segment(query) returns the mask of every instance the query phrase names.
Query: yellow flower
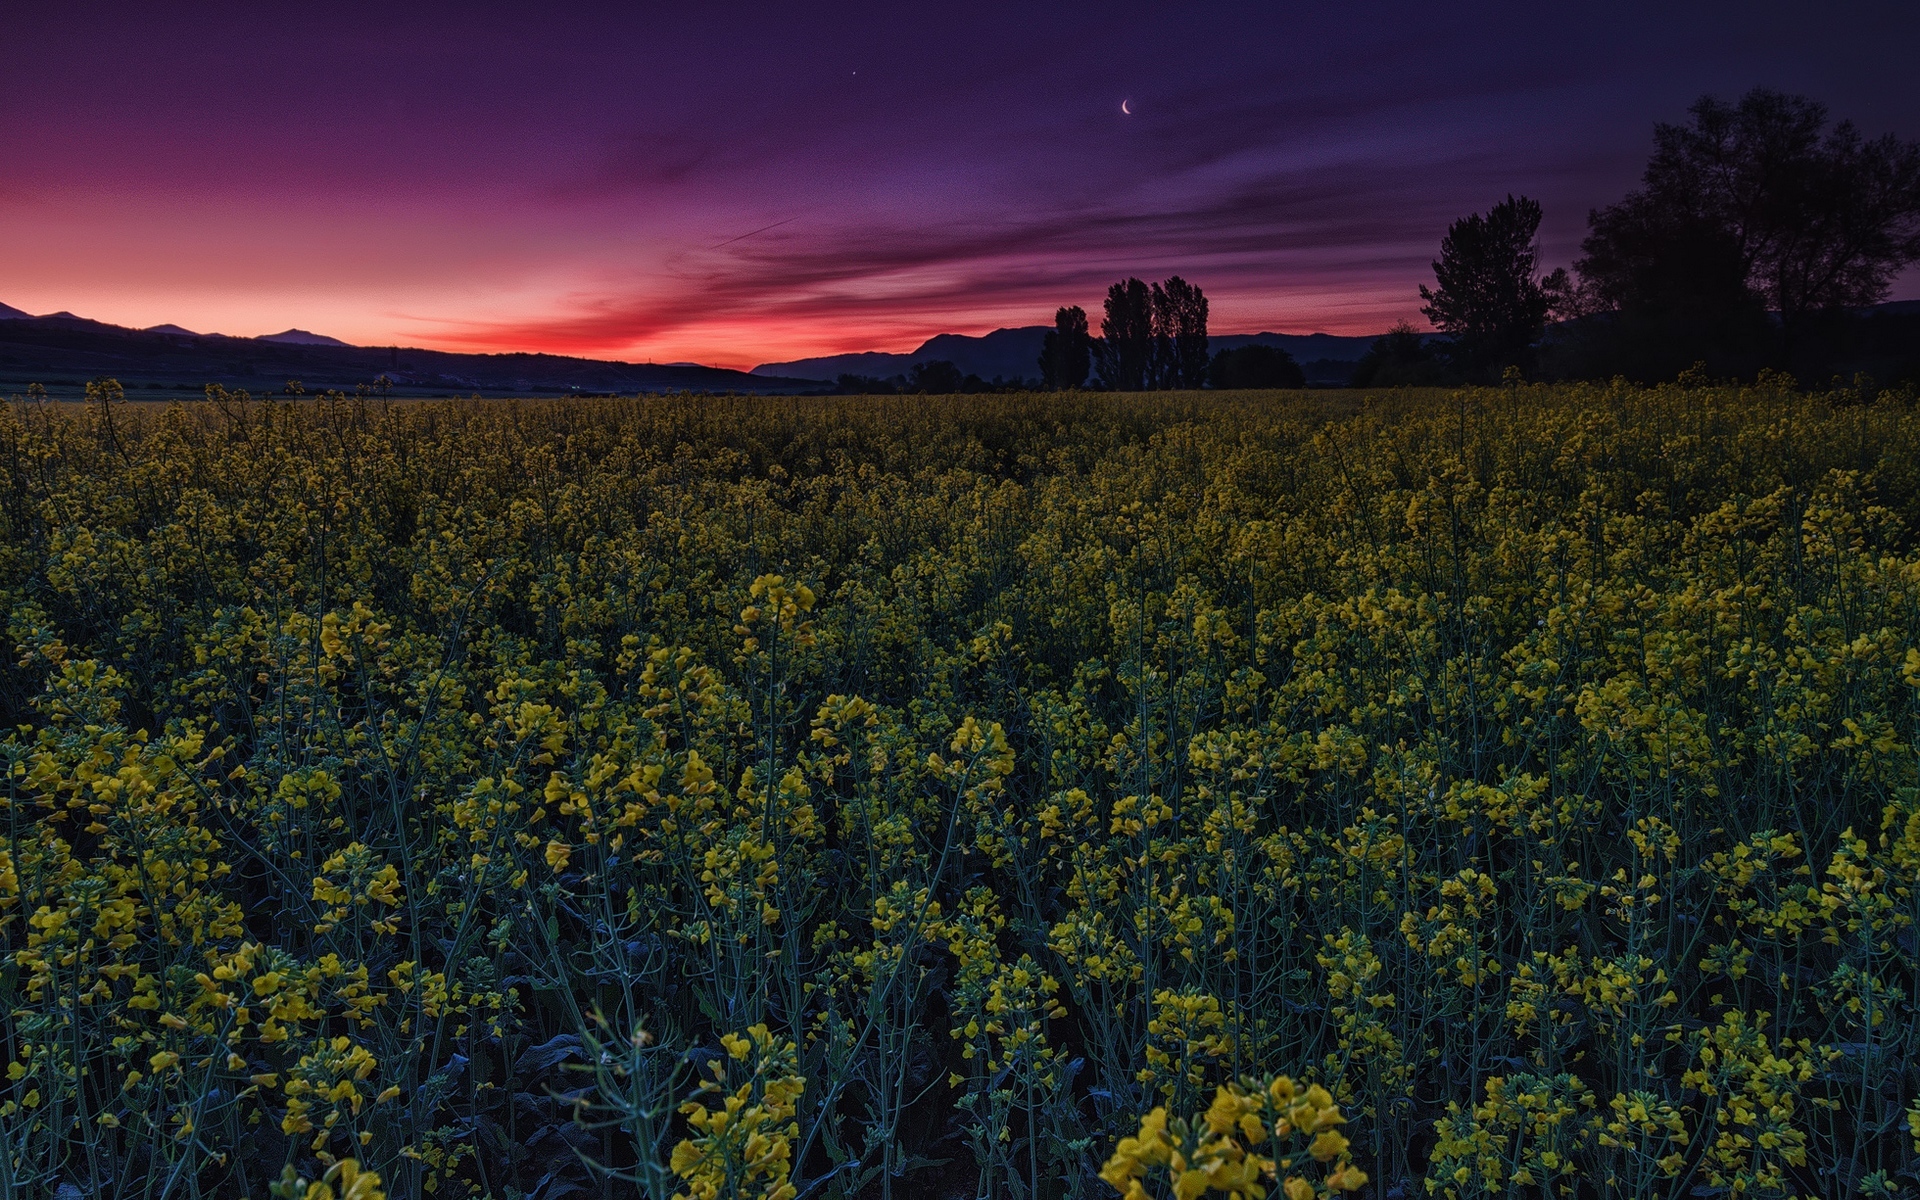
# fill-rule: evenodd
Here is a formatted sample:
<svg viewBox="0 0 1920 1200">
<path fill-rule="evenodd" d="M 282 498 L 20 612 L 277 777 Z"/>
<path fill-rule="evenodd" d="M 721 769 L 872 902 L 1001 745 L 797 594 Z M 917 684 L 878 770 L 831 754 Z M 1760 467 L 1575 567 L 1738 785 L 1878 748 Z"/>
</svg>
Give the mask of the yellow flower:
<svg viewBox="0 0 1920 1200">
<path fill-rule="evenodd" d="M 1348 1139 L 1339 1132 L 1329 1130 L 1316 1135 L 1310 1147 L 1310 1152 L 1315 1161 L 1326 1162 L 1345 1152 L 1349 1145 Z"/>
</svg>

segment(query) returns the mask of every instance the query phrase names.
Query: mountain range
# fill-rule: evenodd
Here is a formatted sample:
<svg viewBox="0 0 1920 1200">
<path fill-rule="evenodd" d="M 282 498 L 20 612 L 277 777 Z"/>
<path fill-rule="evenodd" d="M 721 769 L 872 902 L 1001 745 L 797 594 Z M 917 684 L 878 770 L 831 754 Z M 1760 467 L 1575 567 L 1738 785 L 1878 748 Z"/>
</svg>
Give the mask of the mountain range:
<svg viewBox="0 0 1920 1200">
<path fill-rule="evenodd" d="M 361 347 L 299 329 L 253 338 L 196 333 L 173 324 L 137 329 L 90 320 L 65 312 L 36 316 L 0 303 L 0 395 L 18 392 L 36 382 L 61 395 L 98 376 L 116 377 L 131 393 L 198 392 L 210 383 L 257 392 L 281 392 L 296 379 L 307 392 L 373 386 L 384 375 L 395 395 L 449 395 L 473 393 L 746 392 L 789 394 L 821 391 L 819 381 L 686 364 L 639 364 L 542 354 L 463 354 L 404 347 Z"/>
<path fill-rule="evenodd" d="M 907 353 L 866 352 L 766 363 L 744 372 L 687 363 L 639 364 L 542 354 L 463 354 L 403 347 L 363 347 L 298 328 L 253 338 L 201 333 L 171 323 L 136 329 L 90 320 L 65 311 L 36 316 L 0 302 L 0 394 L 33 383 L 74 388 L 89 378 L 111 375 L 133 390 L 198 392 L 208 382 L 255 391 L 279 391 L 296 379 L 309 391 L 370 385 L 384 374 L 397 394 L 488 392 L 655 391 L 685 390 L 790 393 L 816 391 L 845 375 L 885 379 L 905 374 L 916 364 L 943 360 L 982 380 L 1037 381 L 1046 326 L 1003 328 L 984 335 L 940 334 Z M 1286 350 L 1303 366 L 1311 383 L 1343 383 L 1375 338 L 1265 333 L 1212 337 L 1209 347 L 1215 351 L 1258 343 Z"/>
</svg>

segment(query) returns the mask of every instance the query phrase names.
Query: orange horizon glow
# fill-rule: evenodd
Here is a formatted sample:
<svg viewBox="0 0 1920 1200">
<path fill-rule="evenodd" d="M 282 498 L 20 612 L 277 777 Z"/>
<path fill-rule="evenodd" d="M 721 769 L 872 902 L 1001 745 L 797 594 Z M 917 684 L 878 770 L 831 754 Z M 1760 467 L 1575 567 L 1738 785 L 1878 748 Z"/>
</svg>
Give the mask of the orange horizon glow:
<svg viewBox="0 0 1920 1200">
<path fill-rule="evenodd" d="M 910 353 L 936 334 L 983 335 L 1001 328 L 1052 324 L 1053 307 L 1077 302 L 1097 329 L 1104 287 L 1064 287 L 1057 303 L 1026 301 L 876 305 L 842 301 L 857 311 L 841 317 L 813 303 L 772 296 L 766 312 L 677 312 L 658 333 L 631 332 L 673 306 L 673 298 L 639 302 L 629 298 L 594 302 L 527 296 L 517 314 L 492 304 L 469 316 L 457 315 L 474 297 L 457 293 L 440 297 L 404 289 L 390 297 L 371 298 L 332 288 L 274 289 L 258 293 L 115 287 L 103 279 L 90 286 L 28 280 L 9 285 L 0 302 L 39 316 L 59 311 L 139 330 L 168 323 L 204 334 L 255 337 L 295 328 L 362 346 L 396 346 L 460 353 L 539 353 L 640 363 L 686 362 L 742 370 L 769 363 L 860 352 Z M 1424 328 L 1416 298 L 1389 283 L 1359 291 L 1342 279 L 1299 288 L 1297 295 L 1266 289 L 1218 290 L 1193 273 L 1213 303 L 1212 332 L 1219 336 L 1256 333 L 1376 335 L 1403 319 Z"/>
</svg>

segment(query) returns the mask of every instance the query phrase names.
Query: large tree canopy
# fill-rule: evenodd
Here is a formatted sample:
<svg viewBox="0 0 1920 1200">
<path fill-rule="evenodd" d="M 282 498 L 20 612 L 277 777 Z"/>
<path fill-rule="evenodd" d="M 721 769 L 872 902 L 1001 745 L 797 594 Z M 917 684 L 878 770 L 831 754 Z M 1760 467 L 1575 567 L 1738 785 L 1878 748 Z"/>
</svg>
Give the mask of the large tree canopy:
<svg viewBox="0 0 1920 1200">
<path fill-rule="evenodd" d="M 1442 242 L 1440 259 L 1433 263 L 1437 287 L 1420 286 L 1421 297 L 1429 302 L 1421 309 L 1436 328 L 1451 335 L 1463 364 L 1474 370 L 1512 361 L 1542 335 L 1551 300 L 1537 277 L 1538 253 L 1535 237 L 1541 218 L 1541 206 L 1530 198 L 1509 196 L 1483 216 L 1477 213 L 1453 223 Z"/>
<path fill-rule="evenodd" d="M 1692 106 L 1690 124 L 1659 124 L 1641 190 L 1592 215 L 1578 270 L 1588 294 L 1603 308 L 1621 311 L 1698 310 L 1702 304 L 1724 313 L 1745 304 L 1744 290 L 1778 313 L 1789 336 L 1813 313 L 1867 306 L 1885 298 L 1894 275 L 1920 257 L 1920 145 L 1889 136 L 1868 140 L 1848 121 L 1827 129 L 1827 109 L 1811 99 L 1756 88 L 1734 105 L 1706 96 Z"/>
</svg>

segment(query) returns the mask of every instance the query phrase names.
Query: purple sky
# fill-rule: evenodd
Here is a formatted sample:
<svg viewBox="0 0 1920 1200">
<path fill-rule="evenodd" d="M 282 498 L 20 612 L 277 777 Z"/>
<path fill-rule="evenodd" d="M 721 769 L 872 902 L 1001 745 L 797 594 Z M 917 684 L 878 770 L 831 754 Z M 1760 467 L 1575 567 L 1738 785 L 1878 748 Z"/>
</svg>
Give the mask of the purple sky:
<svg viewBox="0 0 1920 1200">
<path fill-rule="evenodd" d="M 851 349 L 908 349 L 930 334 L 1046 322 L 1062 302 L 1096 308 L 1112 279 L 1180 273 L 1209 292 L 1215 331 L 1375 332 L 1416 312 L 1446 222 L 1516 191 L 1541 200 L 1548 265 L 1571 260 L 1589 208 L 1615 200 L 1637 179 L 1657 119 L 1677 120 L 1703 91 L 1732 97 L 1757 84 L 1810 94 L 1872 133 L 1920 137 L 1919 4 L 1669 3 L 1592 5 L 675 5 L 284 5 L 16 4 L 7 17 L 7 73 L 0 80 L 0 304 L 249 335 L 299 326 L 362 343 L 537 350 L 734 366 Z M 1911 271 L 1895 295 L 1920 296 Z"/>
</svg>

